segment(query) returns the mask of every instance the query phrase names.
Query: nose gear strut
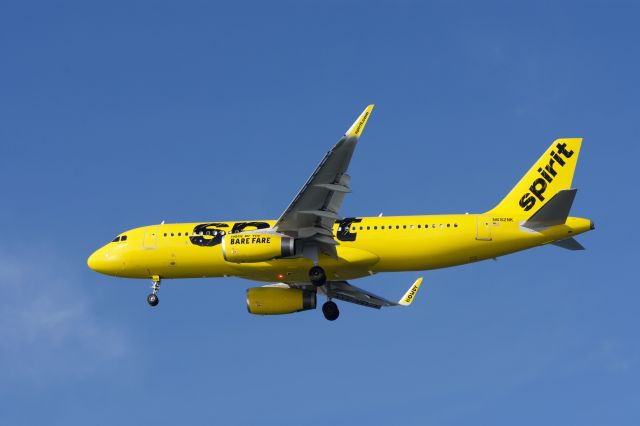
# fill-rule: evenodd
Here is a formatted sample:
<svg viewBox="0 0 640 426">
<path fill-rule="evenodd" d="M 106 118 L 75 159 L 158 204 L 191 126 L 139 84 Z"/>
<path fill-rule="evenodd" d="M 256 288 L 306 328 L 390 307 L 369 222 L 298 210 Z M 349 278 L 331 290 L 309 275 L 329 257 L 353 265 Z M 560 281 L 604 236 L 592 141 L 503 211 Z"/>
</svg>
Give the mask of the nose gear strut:
<svg viewBox="0 0 640 426">
<path fill-rule="evenodd" d="M 160 277 L 156 275 L 155 274 L 152 278 L 152 293 L 147 296 L 147 301 L 150 306 L 154 307 L 159 304 L 159 299 L 157 295 L 158 292 L 160 287 Z"/>
</svg>

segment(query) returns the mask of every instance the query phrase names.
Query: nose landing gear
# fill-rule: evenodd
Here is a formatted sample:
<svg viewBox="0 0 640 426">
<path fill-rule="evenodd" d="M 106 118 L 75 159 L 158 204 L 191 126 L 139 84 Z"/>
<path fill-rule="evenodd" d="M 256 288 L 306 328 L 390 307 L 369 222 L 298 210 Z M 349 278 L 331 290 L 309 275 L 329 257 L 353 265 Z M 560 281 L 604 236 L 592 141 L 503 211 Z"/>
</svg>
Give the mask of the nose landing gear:
<svg viewBox="0 0 640 426">
<path fill-rule="evenodd" d="M 152 293 L 147 296 L 147 301 L 150 306 L 154 307 L 158 305 L 159 301 L 157 294 L 159 290 L 160 286 L 160 277 L 156 275 L 155 274 L 152 278 Z"/>
</svg>

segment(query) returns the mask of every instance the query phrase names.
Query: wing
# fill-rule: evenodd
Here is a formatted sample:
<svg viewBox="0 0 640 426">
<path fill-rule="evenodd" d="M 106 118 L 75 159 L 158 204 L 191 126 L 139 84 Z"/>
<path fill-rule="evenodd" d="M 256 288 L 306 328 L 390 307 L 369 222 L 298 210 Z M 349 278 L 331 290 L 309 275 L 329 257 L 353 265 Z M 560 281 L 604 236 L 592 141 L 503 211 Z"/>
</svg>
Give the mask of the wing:
<svg viewBox="0 0 640 426">
<path fill-rule="evenodd" d="M 394 302 L 372 293 L 354 286 L 345 281 L 332 281 L 327 283 L 318 289 L 329 296 L 346 302 L 353 303 L 377 309 L 384 307 L 399 306 L 409 306 L 414 299 L 424 278 L 420 277 L 413 283 L 398 302 Z"/>
<path fill-rule="evenodd" d="M 356 145 L 374 106 L 370 104 L 362 113 L 345 134 L 325 156 L 302 188 L 278 220 L 274 226 L 274 230 L 302 240 L 303 246 L 319 248 L 335 256 L 335 247 L 337 243 L 333 238 L 333 226 L 336 220 L 345 195 L 350 192 L 349 184 L 350 178 L 346 173 Z"/>
</svg>

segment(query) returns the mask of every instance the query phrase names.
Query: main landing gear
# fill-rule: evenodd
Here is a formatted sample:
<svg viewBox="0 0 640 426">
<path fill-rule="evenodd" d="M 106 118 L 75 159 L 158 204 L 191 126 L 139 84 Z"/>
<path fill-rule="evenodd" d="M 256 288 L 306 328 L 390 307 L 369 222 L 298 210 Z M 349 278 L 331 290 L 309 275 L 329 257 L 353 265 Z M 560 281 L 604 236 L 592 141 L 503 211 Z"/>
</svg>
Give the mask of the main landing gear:
<svg viewBox="0 0 640 426">
<path fill-rule="evenodd" d="M 317 265 L 316 265 L 309 269 L 309 281 L 316 287 L 323 287 L 322 291 L 327 295 L 328 301 L 323 304 L 322 311 L 326 319 L 330 321 L 335 321 L 339 316 L 339 310 L 337 304 L 331 300 L 331 287 L 330 283 L 327 283 L 327 277 L 323 268 Z"/>
<path fill-rule="evenodd" d="M 335 302 L 329 300 L 323 304 L 322 309 L 324 315 L 327 320 L 332 321 L 336 320 L 339 316 L 339 311 L 338 307 Z"/>
<path fill-rule="evenodd" d="M 326 283 L 327 279 L 325 271 L 321 267 L 316 265 L 309 269 L 309 277 L 310 281 L 313 285 L 318 287 L 323 285 Z"/>
<path fill-rule="evenodd" d="M 153 276 L 152 279 L 152 293 L 147 296 L 147 301 L 150 306 L 154 307 L 159 304 L 159 299 L 157 295 L 158 292 L 160 287 L 160 277 L 158 276 Z"/>
</svg>

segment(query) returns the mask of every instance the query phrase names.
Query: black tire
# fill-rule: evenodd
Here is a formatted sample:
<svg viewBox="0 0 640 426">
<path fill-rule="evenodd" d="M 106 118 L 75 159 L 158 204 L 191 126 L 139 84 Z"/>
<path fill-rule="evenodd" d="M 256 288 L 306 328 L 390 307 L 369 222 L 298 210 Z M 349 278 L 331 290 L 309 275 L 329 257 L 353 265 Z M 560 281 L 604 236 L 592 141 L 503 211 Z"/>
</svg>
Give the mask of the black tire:
<svg viewBox="0 0 640 426">
<path fill-rule="evenodd" d="M 147 296 L 147 301 L 149 305 L 153 307 L 158 305 L 159 301 L 159 300 L 158 296 L 152 293 Z"/>
<path fill-rule="evenodd" d="M 331 301 L 328 301 L 323 304 L 322 309 L 324 315 L 327 320 L 331 321 L 335 321 L 339 316 L 339 311 L 338 307 L 335 302 Z"/>
<path fill-rule="evenodd" d="M 309 278 L 311 283 L 316 286 L 321 286 L 325 284 L 327 280 L 325 272 L 320 266 L 313 266 L 309 271 Z"/>
</svg>

